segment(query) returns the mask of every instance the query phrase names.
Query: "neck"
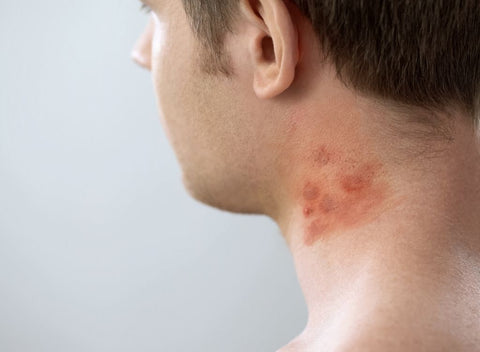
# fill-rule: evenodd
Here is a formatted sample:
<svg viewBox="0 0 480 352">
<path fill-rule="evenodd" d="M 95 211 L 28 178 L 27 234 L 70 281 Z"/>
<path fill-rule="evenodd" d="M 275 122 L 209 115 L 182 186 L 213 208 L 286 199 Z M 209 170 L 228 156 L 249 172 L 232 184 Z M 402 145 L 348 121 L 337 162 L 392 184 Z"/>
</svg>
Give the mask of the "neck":
<svg viewBox="0 0 480 352">
<path fill-rule="evenodd" d="M 385 163 L 389 156 L 381 153 L 366 153 L 360 145 L 373 147 L 370 140 L 339 147 L 334 138 L 329 142 L 312 144 L 308 137 L 295 153 L 296 160 L 301 160 L 290 180 L 285 205 L 276 219 L 292 253 L 299 281 L 305 297 L 309 315 L 307 327 L 297 340 L 311 345 L 316 341 L 327 347 L 329 339 L 358 342 L 380 328 L 398 339 L 399 331 L 408 336 L 431 328 L 430 334 L 441 334 L 441 327 L 464 329 L 462 335 L 469 334 L 466 329 L 476 322 L 476 330 L 472 336 L 479 333 L 478 322 L 480 318 L 480 218 L 480 157 L 476 136 L 463 124 L 454 130 L 452 140 L 435 156 L 418 156 L 411 162 Z M 443 314 L 433 314 L 440 309 Z"/>
</svg>

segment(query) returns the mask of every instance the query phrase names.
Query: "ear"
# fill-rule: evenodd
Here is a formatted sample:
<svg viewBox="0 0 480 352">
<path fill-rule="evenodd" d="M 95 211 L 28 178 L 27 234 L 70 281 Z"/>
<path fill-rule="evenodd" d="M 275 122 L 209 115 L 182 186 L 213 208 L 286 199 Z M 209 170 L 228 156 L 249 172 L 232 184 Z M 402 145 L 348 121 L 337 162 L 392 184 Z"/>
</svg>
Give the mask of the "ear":
<svg viewBox="0 0 480 352">
<path fill-rule="evenodd" d="M 295 69 L 299 59 L 299 45 L 297 28 L 294 24 L 294 20 L 284 0 L 240 0 L 240 9 L 246 18 L 256 29 L 249 34 L 248 51 L 253 64 L 254 76 L 253 87 L 256 94 L 259 98 L 266 99 L 272 98 L 284 92 L 293 82 L 295 75 Z"/>
</svg>

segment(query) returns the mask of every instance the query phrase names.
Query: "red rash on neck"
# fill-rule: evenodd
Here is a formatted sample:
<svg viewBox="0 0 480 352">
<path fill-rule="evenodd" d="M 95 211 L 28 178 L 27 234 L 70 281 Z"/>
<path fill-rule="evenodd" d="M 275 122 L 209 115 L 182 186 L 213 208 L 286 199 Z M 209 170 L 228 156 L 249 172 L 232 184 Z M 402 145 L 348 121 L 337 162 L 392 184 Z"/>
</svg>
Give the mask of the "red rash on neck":
<svg viewBox="0 0 480 352">
<path fill-rule="evenodd" d="M 329 150 L 326 146 L 322 146 L 314 151 L 310 159 L 313 167 L 310 172 L 312 176 L 305 178 L 300 191 L 300 200 L 305 225 L 304 240 L 305 245 L 310 246 L 330 233 L 352 229 L 369 222 L 381 213 L 383 203 L 386 197 L 387 185 L 381 176 L 382 165 L 378 162 L 369 160 L 364 162 L 344 157 L 338 153 Z"/>
</svg>

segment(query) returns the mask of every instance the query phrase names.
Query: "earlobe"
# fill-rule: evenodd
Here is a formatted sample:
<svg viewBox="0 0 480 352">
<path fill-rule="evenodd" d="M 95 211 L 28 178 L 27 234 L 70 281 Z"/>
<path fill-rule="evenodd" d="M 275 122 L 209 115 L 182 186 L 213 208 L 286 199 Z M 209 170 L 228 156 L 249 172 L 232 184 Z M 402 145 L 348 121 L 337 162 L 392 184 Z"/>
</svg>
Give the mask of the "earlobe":
<svg viewBox="0 0 480 352">
<path fill-rule="evenodd" d="M 298 31 L 294 23 L 295 20 L 283 0 L 241 0 L 241 8 L 243 13 L 247 18 L 257 29 L 250 37 L 249 53 L 253 64 L 253 88 L 256 95 L 262 99 L 269 99 L 279 95 L 289 88 L 295 77 L 295 70 L 299 57 Z"/>
</svg>

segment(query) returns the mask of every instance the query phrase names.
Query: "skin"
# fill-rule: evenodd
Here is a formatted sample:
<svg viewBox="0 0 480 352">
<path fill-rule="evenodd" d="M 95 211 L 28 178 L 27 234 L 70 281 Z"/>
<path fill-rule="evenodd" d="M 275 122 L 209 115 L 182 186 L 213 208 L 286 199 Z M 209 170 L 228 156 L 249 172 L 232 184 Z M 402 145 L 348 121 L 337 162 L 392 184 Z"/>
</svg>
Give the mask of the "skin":
<svg viewBox="0 0 480 352">
<path fill-rule="evenodd" d="M 151 19 L 133 52 L 133 58 L 152 73 L 162 123 L 182 167 L 184 184 L 193 197 L 209 205 L 234 212 L 265 214 L 276 221 L 292 254 L 309 313 L 309 319 L 303 332 L 278 351 L 480 351 L 480 216 L 480 146 L 475 129 L 461 113 L 451 109 L 438 115 L 446 118 L 445 130 L 450 138 L 435 135 L 424 125 L 407 122 L 405 111 L 347 88 L 337 77 L 331 62 L 321 60 L 321 52 L 309 22 L 292 6 L 280 0 L 241 1 L 234 32 L 225 37 L 225 51 L 233 73 L 230 77 L 205 72 L 204 49 L 193 35 L 180 0 L 150 0 L 145 3 L 152 9 Z M 409 114 L 421 114 L 425 112 L 411 109 Z"/>
</svg>

